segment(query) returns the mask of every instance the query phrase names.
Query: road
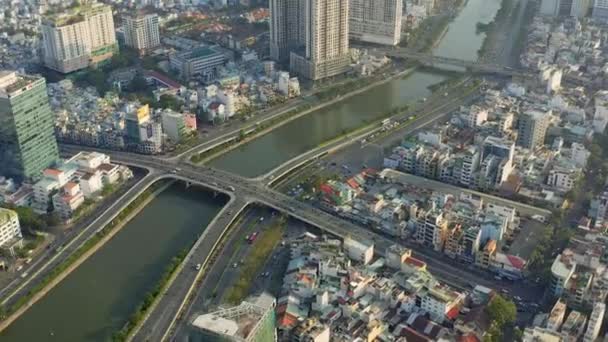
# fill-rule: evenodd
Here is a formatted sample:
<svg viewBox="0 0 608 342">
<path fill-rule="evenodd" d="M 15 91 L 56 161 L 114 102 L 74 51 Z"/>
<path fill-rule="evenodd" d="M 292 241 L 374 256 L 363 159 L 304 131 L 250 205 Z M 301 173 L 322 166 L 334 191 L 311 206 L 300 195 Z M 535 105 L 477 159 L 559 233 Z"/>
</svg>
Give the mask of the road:
<svg viewBox="0 0 608 342">
<path fill-rule="evenodd" d="M 188 295 L 194 292 L 197 284 L 212 260 L 210 259 L 218 243 L 222 240 L 228 229 L 249 203 L 237 198 L 233 198 L 220 212 L 209 225 L 193 246 L 169 287 L 161 296 L 158 303 L 145 320 L 143 325 L 135 334 L 133 341 L 161 341 L 166 333 L 174 322 L 179 312 L 184 305 L 188 305 L 187 301 L 193 298 Z M 198 271 L 194 266 L 198 264 L 202 266 Z"/>
<path fill-rule="evenodd" d="M 436 56 L 431 54 L 411 51 L 411 50 L 403 48 L 378 48 L 377 51 L 385 54 L 389 57 L 396 58 L 404 58 L 417 61 L 423 64 L 423 65 L 433 67 L 447 65 L 461 67 L 477 72 L 505 76 L 512 76 L 526 78 L 532 77 L 531 75 L 523 70 L 519 70 L 511 67 L 494 64 L 484 63 L 477 61 L 467 61 L 455 58 Z"/>
<path fill-rule="evenodd" d="M 424 188 L 451 194 L 455 196 L 460 196 L 460 194 L 465 193 L 478 196 L 484 199 L 484 202 L 489 202 L 504 206 L 512 207 L 516 209 L 520 215 L 530 217 L 534 215 L 540 215 L 548 217 L 552 214 L 551 211 L 522 203 L 483 193 L 433 180 L 409 174 L 394 170 L 389 170 L 387 173 L 387 178 L 397 183 L 408 184 Z"/>
<path fill-rule="evenodd" d="M 234 175 L 227 172 L 206 167 L 198 167 L 179 160 L 167 160 L 154 157 L 136 155 L 128 153 L 114 152 L 108 152 L 116 161 L 161 171 L 170 176 L 187 181 L 195 182 L 219 191 L 234 193 L 237 198 L 243 198 L 245 202 L 262 204 L 283 212 L 319 228 L 341 237 L 348 235 L 364 240 L 379 239 L 376 235 L 369 232 L 366 228 L 354 226 L 320 210 L 302 203 L 294 199 L 267 188 L 264 183 Z M 439 274 L 443 273 L 446 278 L 454 278 L 453 274 L 463 274 L 458 267 L 444 265 L 445 260 L 436 260 L 437 256 L 420 251 L 421 257 L 428 261 L 430 267 L 436 269 Z M 443 111 L 439 110 L 435 112 L 434 116 L 428 117 L 419 125 L 413 126 L 412 130 L 416 129 L 443 116 L 450 108 Z M 483 284 L 488 283 L 486 279 L 479 277 L 479 283 Z M 384 248 L 395 241 L 386 240 Z M 463 101 L 457 101 L 453 104 L 459 104 Z M 466 281 L 471 281 L 470 277 Z M 461 283 L 465 283 L 463 278 Z M 312 157 L 308 156 L 303 159 Z"/>
<path fill-rule="evenodd" d="M 463 104 L 479 98 L 480 94 L 477 89 L 463 88 L 463 84 L 471 79 L 468 78 L 448 90 L 452 96 L 447 97 L 442 94 L 437 93 L 430 98 L 424 103 L 413 110 L 409 110 L 391 117 L 392 122 L 403 122 L 402 128 L 398 131 L 409 133 L 444 118 Z M 340 150 L 346 147 L 376 134 L 380 134 L 383 128 L 379 123 L 352 134 L 348 134 L 342 138 L 325 145 L 316 148 L 308 152 L 298 156 L 282 164 L 265 174 L 254 179 L 270 184 L 278 180 L 285 175 L 314 159 L 317 159 L 331 152 Z M 411 117 L 416 117 L 412 120 L 407 120 Z"/>
<path fill-rule="evenodd" d="M 168 177 L 174 178 L 187 182 L 196 183 L 213 190 L 226 192 L 244 200 L 246 203 L 263 205 L 284 213 L 333 235 L 343 238 L 347 236 L 363 241 L 374 241 L 378 255 L 383 255 L 386 248 L 393 244 L 401 242 L 380 235 L 365 228 L 343 220 L 321 210 L 268 188 L 264 184 L 220 170 L 213 169 L 209 167 L 198 167 L 186 163 L 170 164 L 163 160 L 129 154 L 111 153 L 112 158 L 118 162 L 141 167 L 146 167 L 165 172 L 158 179 Z M 445 260 L 424 249 L 413 246 L 417 256 L 426 261 L 432 272 L 437 272 L 438 276 L 464 285 L 473 282 L 499 288 L 504 287 L 504 283 L 500 281 L 494 281 L 463 269 L 461 265 L 446 264 Z M 531 292 L 535 296 L 535 292 L 531 291 L 523 285 L 512 286 L 512 291 L 519 294 L 521 290 L 521 297 L 528 298 Z M 185 294 L 172 293 L 175 299 L 184 298 Z M 150 323 L 153 327 L 156 323 Z"/>
<path fill-rule="evenodd" d="M 211 132 L 206 133 L 204 137 L 205 141 L 175 155 L 167 156 L 163 158 L 170 161 L 188 160 L 192 155 L 206 151 L 240 137 L 242 131 L 246 132 L 255 129 L 257 125 L 274 119 L 296 108 L 301 105 L 308 104 L 315 106 L 297 115 L 303 115 L 344 100 L 359 93 L 376 86 L 381 82 L 385 82 L 400 74 L 398 67 L 393 67 L 390 78 L 379 79 L 368 85 L 334 99 L 324 102 L 320 102 L 314 95 L 327 89 L 326 87 L 302 93 L 300 97 L 292 99 L 281 105 L 272 108 L 259 111 L 257 115 L 250 120 L 246 121 L 232 121 L 222 126 L 214 128 Z M 340 85 L 334 83 L 332 86 Z M 348 79 L 343 82 L 351 81 Z"/>
<path fill-rule="evenodd" d="M 0 291 L 3 306 L 9 307 L 35 287 L 56 267 L 66 260 L 76 250 L 109 222 L 140 194 L 150 186 L 150 180 L 158 175 L 151 173 L 140 179 L 135 179 L 127 183 L 114 194 L 104 200 L 96 210 L 101 215 L 88 215 L 68 231 L 58 236 L 45 252 L 21 272 L 28 273 L 29 277 L 16 279 Z M 56 253 L 57 247 L 62 249 Z"/>
<path fill-rule="evenodd" d="M 213 264 L 209 268 L 196 290 L 196 294 L 193 296 L 194 300 L 184 308 L 181 320 L 177 322 L 176 329 L 173 333 L 174 340 L 179 341 L 188 341 L 189 321 L 198 313 L 208 312 L 210 309 L 215 308 L 219 305 L 224 294 L 240 275 L 240 261 L 246 258 L 255 246 L 255 244 L 249 244 L 245 242 L 245 237 L 254 232 L 261 232 L 272 223 L 270 210 L 262 208 L 252 207 L 247 210 L 242 214 L 242 218 L 230 234 L 222 250 L 217 250 L 218 256 Z M 265 217 L 265 221 L 259 222 L 261 217 Z M 237 268 L 233 267 L 234 263 L 237 263 Z"/>
</svg>

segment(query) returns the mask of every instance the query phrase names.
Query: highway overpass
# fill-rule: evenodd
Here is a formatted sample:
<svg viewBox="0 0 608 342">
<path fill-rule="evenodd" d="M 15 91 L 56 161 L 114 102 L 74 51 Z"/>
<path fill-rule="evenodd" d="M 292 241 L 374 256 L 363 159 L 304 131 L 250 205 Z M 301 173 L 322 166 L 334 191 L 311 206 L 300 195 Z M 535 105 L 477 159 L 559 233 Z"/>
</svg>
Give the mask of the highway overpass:
<svg viewBox="0 0 608 342">
<path fill-rule="evenodd" d="M 499 286 L 500 282 L 489 280 L 470 271 L 464 271 L 446 262 L 441 255 L 420 248 L 410 243 L 386 238 L 364 227 L 352 223 L 269 188 L 266 184 L 258 180 L 245 178 L 225 171 L 203 166 L 198 166 L 182 161 L 169 161 L 159 158 L 122 152 L 110 152 L 106 151 L 115 162 L 147 169 L 155 176 L 145 178 L 145 184 L 138 184 L 141 189 L 163 178 L 171 178 L 198 185 L 213 191 L 224 193 L 231 197 L 231 202 L 210 225 L 191 250 L 184 267 L 180 269 L 170 287 L 135 336 L 134 341 L 165 340 L 170 339 L 167 334 L 171 332 L 180 312 L 192 302 L 191 294 L 196 292 L 197 280 L 204 276 L 204 268 L 199 272 L 194 272 L 190 266 L 194 263 L 209 264 L 213 252 L 231 224 L 248 205 L 255 204 L 263 205 L 290 216 L 333 235 L 343 238 L 350 237 L 357 240 L 373 242 L 380 256 L 389 245 L 399 243 L 412 249 L 428 263 L 432 272 L 445 281 L 461 284 L 473 281 L 490 286 Z"/>
</svg>

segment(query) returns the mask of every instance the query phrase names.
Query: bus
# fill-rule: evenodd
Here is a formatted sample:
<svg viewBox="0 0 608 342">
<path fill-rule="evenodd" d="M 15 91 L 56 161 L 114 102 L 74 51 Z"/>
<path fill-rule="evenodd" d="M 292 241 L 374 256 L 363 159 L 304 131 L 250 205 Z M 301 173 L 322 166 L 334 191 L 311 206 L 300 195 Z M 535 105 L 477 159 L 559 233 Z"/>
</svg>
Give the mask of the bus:
<svg viewBox="0 0 608 342">
<path fill-rule="evenodd" d="M 253 232 L 255 233 L 251 234 L 248 240 L 248 243 L 251 244 L 257 239 L 258 233 L 259 232 Z"/>
<path fill-rule="evenodd" d="M 386 126 L 390 125 L 391 121 L 391 119 L 384 119 L 382 122 L 382 126 Z"/>
</svg>

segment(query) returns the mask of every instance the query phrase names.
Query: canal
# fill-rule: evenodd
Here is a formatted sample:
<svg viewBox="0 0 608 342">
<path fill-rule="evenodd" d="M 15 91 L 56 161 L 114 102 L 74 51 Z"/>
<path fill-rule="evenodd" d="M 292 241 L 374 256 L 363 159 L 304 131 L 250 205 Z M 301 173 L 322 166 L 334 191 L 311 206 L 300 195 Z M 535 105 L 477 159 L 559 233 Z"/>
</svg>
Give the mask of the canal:
<svg viewBox="0 0 608 342">
<path fill-rule="evenodd" d="M 248 177 L 255 177 L 270 171 L 285 162 L 349 130 L 379 119 L 395 107 L 402 106 L 430 95 L 428 87 L 446 80 L 445 74 L 417 71 L 402 78 L 392 80 L 363 93 L 347 98 L 340 102 L 294 120 L 274 130 L 269 133 L 217 158 L 209 163 L 213 166 Z M 501 4 L 501 0 L 469 0 L 465 7 L 450 24 L 447 32 L 433 52 L 437 55 L 476 61 L 478 49 L 481 47 L 485 34 L 476 33 L 477 22 L 488 23 L 493 19 Z"/>
<path fill-rule="evenodd" d="M 212 198 L 208 193 L 191 189 L 186 191 L 182 185 L 174 185 L 159 195 L 111 240 L 0 335 L 0 341 L 63 341 L 106 341 L 121 328 L 148 291 L 155 286 L 166 266 L 179 251 L 190 246 L 225 203 L 224 199 Z M 393 108 L 426 97 L 430 94 L 428 87 L 444 80 L 446 76 L 436 73 L 417 71 L 405 77 L 394 80 L 295 120 L 213 161 L 211 165 L 247 176 L 256 176 L 271 170 L 282 163 L 346 131 L 378 119 Z M 448 31 L 434 51 L 438 55 L 474 60 L 484 37 L 476 32 L 476 22 L 490 22 L 500 6 L 500 0 L 469 0 L 466 6 L 450 25 Z"/>
<path fill-rule="evenodd" d="M 226 201 L 222 197 L 214 198 L 207 192 L 192 187 L 186 190 L 183 184 L 176 183 L 155 198 L 112 239 L 2 333 L 0 338 L 2 342 L 47 341 L 75 342 L 86 341 L 107 341 L 120 329 L 142 301 L 147 292 L 156 285 L 170 260 L 182 250 L 191 246 Z"/>
</svg>

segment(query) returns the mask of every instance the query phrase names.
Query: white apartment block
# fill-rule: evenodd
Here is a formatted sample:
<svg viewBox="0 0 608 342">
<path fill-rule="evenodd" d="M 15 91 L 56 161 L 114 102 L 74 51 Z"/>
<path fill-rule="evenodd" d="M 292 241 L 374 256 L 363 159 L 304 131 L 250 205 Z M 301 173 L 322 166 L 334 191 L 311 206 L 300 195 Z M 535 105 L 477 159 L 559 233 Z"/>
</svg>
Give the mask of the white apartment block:
<svg viewBox="0 0 608 342">
<path fill-rule="evenodd" d="M 572 3 L 570 15 L 574 17 L 576 17 L 580 19 L 585 17 L 589 14 L 589 10 L 593 1 L 591 0 L 573 0 Z"/>
<path fill-rule="evenodd" d="M 349 2 L 345 0 L 306 0 L 304 8 L 305 36 L 304 34 L 305 54 L 291 52 L 290 61 L 290 68 L 294 73 L 314 81 L 338 75 L 347 71 L 350 63 L 349 42 Z"/>
<path fill-rule="evenodd" d="M 8 209 L 0 208 L 0 247 L 7 247 L 6 244 L 12 241 L 21 239 L 22 237 L 18 216 L 16 212 Z"/>
<path fill-rule="evenodd" d="M 443 322 L 443 321 L 450 310 L 460 304 L 465 298 L 464 294 L 454 291 L 446 286 L 436 285 L 429 288 L 421 297 L 421 301 L 420 308 L 430 314 L 431 320 L 438 322 Z"/>
<path fill-rule="evenodd" d="M 152 49 L 160 45 L 159 22 L 157 14 L 147 14 L 145 15 L 129 16 L 124 18 L 125 45 L 126 45 L 142 52 L 146 50 Z"/>
<path fill-rule="evenodd" d="M 583 342 L 594 342 L 598 337 L 602 326 L 605 313 L 606 309 L 606 305 L 603 303 L 595 303 L 590 317 L 588 323 L 587 329 L 583 338 Z"/>
<path fill-rule="evenodd" d="M 577 178 L 579 174 L 577 171 L 571 169 L 557 168 L 550 171 L 546 181 L 547 185 L 554 187 L 561 191 L 568 191 L 573 188 Z"/>
<path fill-rule="evenodd" d="M 350 0 L 349 17 L 349 36 L 351 40 L 393 46 L 399 44 L 401 37 L 401 29 L 403 6 L 403 1 L 399 0 Z"/>
<path fill-rule="evenodd" d="M 84 5 L 69 12 L 47 17 L 42 22 L 41 29 L 43 37 L 44 57 L 45 66 L 62 73 L 67 73 L 88 67 L 109 59 L 117 49 L 112 11 L 110 6 L 98 3 Z"/>
<path fill-rule="evenodd" d="M 603 20 L 608 20 L 608 0 L 595 0 L 594 3 L 592 12 L 592 16 L 594 19 Z"/>
<path fill-rule="evenodd" d="M 366 265 L 372 261 L 374 254 L 374 244 L 367 244 L 350 238 L 344 239 L 344 248 L 351 259 L 361 262 Z"/>
<path fill-rule="evenodd" d="M 543 0 L 541 1 L 540 10 L 540 14 L 543 16 L 557 16 L 559 12 L 559 8 L 560 2 L 559 0 Z"/>
</svg>

